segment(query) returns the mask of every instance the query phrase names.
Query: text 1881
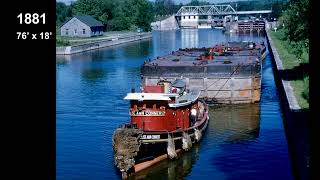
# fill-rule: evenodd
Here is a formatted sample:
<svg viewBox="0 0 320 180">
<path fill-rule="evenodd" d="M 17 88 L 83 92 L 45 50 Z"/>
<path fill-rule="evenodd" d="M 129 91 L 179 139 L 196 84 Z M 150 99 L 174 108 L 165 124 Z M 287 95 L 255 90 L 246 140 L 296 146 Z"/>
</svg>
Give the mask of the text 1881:
<svg viewBox="0 0 320 180">
<path fill-rule="evenodd" d="M 34 14 L 28 13 L 24 13 L 26 14 L 21 13 L 16 17 L 19 19 L 19 23 L 22 24 L 38 24 L 40 23 L 45 24 L 45 13 L 44 13 L 40 15 L 37 13 L 32 13 Z"/>
</svg>

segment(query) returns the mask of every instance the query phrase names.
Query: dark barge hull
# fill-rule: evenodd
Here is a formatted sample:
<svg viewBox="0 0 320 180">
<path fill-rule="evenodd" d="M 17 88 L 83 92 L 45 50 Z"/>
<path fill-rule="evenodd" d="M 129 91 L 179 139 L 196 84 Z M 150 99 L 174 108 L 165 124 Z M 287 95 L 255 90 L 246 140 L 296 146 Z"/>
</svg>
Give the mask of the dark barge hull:
<svg viewBox="0 0 320 180">
<path fill-rule="evenodd" d="M 201 60 L 203 54 L 211 49 L 209 48 L 202 48 L 180 49 L 162 57 L 158 57 L 151 61 L 146 61 L 141 68 L 142 85 L 152 85 L 159 81 L 161 78 L 170 81 L 182 77 L 186 79 L 186 88 L 200 90 L 200 99 L 204 100 L 209 104 L 229 104 L 252 103 L 256 103 L 260 101 L 261 85 L 261 67 L 263 59 L 266 57 L 266 47 L 264 43 L 256 45 L 253 49 L 249 47 L 248 43 L 240 42 L 229 42 L 228 44 L 217 46 L 213 46 L 213 48 L 222 47 L 229 49 L 221 55 L 214 56 L 204 60 Z"/>
<path fill-rule="evenodd" d="M 172 53 L 158 58 L 144 64 L 141 69 L 142 85 L 152 85 L 158 82 L 161 78 L 170 81 L 182 77 L 186 79 L 188 89 L 192 89 L 201 90 L 200 98 L 204 100 L 209 104 L 229 104 L 252 103 L 256 103 L 260 101 L 261 87 L 261 67 L 263 59 L 266 57 L 266 47 L 261 44 L 262 49 L 249 50 L 245 49 L 239 50 L 230 50 L 229 55 L 217 56 L 213 56 L 213 60 L 199 60 L 200 56 L 204 52 L 208 51 L 208 48 L 203 48 L 181 49 Z"/>
</svg>

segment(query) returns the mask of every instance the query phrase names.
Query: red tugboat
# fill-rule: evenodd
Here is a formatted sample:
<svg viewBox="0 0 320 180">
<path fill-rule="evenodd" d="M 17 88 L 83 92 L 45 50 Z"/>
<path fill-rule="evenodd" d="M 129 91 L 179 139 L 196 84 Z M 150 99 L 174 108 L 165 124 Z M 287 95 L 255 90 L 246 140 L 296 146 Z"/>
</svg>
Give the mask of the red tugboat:
<svg viewBox="0 0 320 180">
<path fill-rule="evenodd" d="M 177 157 L 177 153 L 183 150 L 187 151 L 191 148 L 193 143 L 199 142 L 203 133 L 207 126 L 209 118 L 208 113 L 208 106 L 202 101 L 198 99 L 201 91 L 193 91 L 186 88 L 186 82 L 182 79 L 177 79 L 172 82 L 165 80 L 161 80 L 153 85 L 144 85 L 141 93 L 131 92 L 124 99 L 130 101 L 130 108 L 129 113 L 131 117 L 131 122 L 120 127 L 114 132 L 113 139 L 114 158 L 115 164 L 122 173 L 122 178 L 127 178 L 131 173 L 135 173 L 160 161 L 167 158 L 173 159 Z"/>
</svg>

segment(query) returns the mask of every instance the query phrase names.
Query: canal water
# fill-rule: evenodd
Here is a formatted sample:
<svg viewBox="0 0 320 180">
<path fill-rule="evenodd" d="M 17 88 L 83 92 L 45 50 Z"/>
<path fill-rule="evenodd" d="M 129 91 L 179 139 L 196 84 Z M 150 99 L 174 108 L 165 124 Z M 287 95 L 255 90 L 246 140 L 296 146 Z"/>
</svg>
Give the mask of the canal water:
<svg viewBox="0 0 320 180">
<path fill-rule="evenodd" d="M 170 53 L 178 48 L 211 46 L 221 42 L 242 40 L 266 41 L 262 34 L 232 35 L 225 35 L 219 30 L 212 29 L 208 30 L 185 29 L 176 31 L 154 32 L 152 39 L 139 42 L 135 42 L 69 56 L 57 56 L 56 67 L 56 174 L 58 180 L 69 179 L 120 179 L 121 176 L 113 164 L 112 137 L 113 132 L 119 125 L 129 121 L 128 110 L 128 102 L 122 99 L 132 88 L 139 89 L 140 85 L 140 67 L 145 60 Z M 258 104 L 210 107 L 210 121 L 207 129 L 200 144 L 195 145 L 191 151 L 183 154 L 178 160 L 172 161 L 167 160 L 132 177 L 132 179 L 222 179 L 274 179 L 293 179 L 285 134 L 278 90 L 275 83 L 270 53 L 263 63 L 262 75 L 261 100 Z"/>
</svg>

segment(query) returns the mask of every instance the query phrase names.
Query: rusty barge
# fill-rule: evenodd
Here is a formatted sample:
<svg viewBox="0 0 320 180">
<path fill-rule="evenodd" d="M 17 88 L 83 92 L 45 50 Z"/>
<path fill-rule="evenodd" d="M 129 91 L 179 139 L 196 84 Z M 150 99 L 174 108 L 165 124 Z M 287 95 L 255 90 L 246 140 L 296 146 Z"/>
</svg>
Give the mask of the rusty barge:
<svg viewBox="0 0 320 180">
<path fill-rule="evenodd" d="M 261 64 L 266 55 L 266 47 L 263 42 L 258 43 L 250 42 L 230 42 L 221 44 L 208 48 L 202 48 L 180 49 L 164 56 L 151 60 L 145 62 L 141 69 L 142 85 L 154 85 L 161 79 L 165 79 L 171 81 L 177 78 L 185 77 L 187 88 L 201 91 L 200 98 L 205 100 L 208 104 L 228 104 L 251 103 L 255 103 L 260 101 L 261 80 Z"/>
<path fill-rule="evenodd" d="M 133 90 L 124 97 L 124 99 L 130 101 L 129 111 L 130 121 L 116 129 L 113 135 L 113 139 L 114 161 L 117 168 L 121 171 L 122 177 L 124 179 L 163 160 L 168 158 L 173 159 L 178 157 L 178 153 L 190 150 L 193 144 L 200 142 L 202 135 L 205 131 L 209 122 L 208 109 L 208 103 L 252 103 L 260 101 L 261 69 L 261 65 L 266 53 L 266 48 L 262 42 L 258 44 L 251 42 L 229 42 L 231 43 L 217 45 L 213 47 L 207 48 L 180 49 L 170 54 L 156 59 L 152 61 L 146 61 L 142 66 L 141 71 L 142 75 L 141 92 L 136 92 Z"/>
</svg>

